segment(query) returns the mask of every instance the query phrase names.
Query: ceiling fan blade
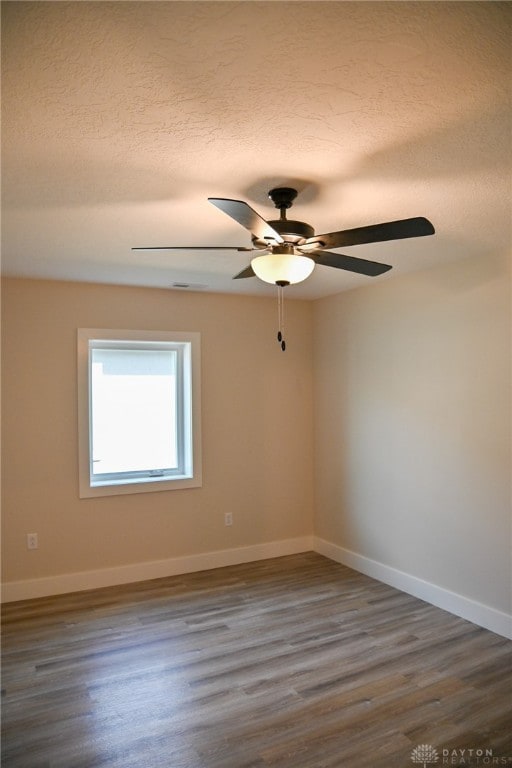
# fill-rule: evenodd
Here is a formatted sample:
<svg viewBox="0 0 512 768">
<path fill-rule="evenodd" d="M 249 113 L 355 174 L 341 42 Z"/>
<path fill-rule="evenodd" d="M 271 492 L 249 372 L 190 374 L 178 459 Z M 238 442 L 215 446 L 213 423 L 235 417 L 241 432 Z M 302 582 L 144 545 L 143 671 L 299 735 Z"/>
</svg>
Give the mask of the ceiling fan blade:
<svg viewBox="0 0 512 768">
<path fill-rule="evenodd" d="M 147 246 L 145 247 L 132 247 L 131 250 L 137 251 L 160 250 L 223 250 L 246 251 L 253 251 L 257 249 L 249 247 L 218 246 Z"/>
<path fill-rule="evenodd" d="M 256 276 L 251 265 L 249 265 L 244 269 L 233 277 L 233 279 L 238 279 L 254 277 Z"/>
<path fill-rule="evenodd" d="M 322 247 L 333 248 L 398 239 L 418 237 L 434 234 L 435 230 L 430 221 L 422 216 L 408 219 L 388 222 L 331 233 L 316 235 L 306 240 L 306 244 L 316 244 Z"/>
<path fill-rule="evenodd" d="M 271 240 L 281 244 L 283 240 L 280 234 L 275 230 L 255 211 L 246 203 L 242 201 L 220 198 L 207 198 L 211 203 L 228 215 L 245 228 L 250 231 L 253 236 L 260 240 Z"/>
<path fill-rule="evenodd" d="M 307 256 L 312 257 L 316 264 L 332 267 L 357 273 L 369 276 L 376 276 L 384 273 L 391 269 L 391 265 L 385 264 L 322 250 L 307 251 Z"/>
</svg>

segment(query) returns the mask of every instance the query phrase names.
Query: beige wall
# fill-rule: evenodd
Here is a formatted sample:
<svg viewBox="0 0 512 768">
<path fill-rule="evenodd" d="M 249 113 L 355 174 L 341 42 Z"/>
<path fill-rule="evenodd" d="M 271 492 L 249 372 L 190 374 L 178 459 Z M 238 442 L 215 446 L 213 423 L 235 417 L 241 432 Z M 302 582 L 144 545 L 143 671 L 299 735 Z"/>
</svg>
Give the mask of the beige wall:
<svg viewBox="0 0 512 768">
<path fill-rule="evenodd" d="M 3 577 L 6 582 L 105 568 L 259 544 L 312 534 L 313 514 L 312 362 L 311 304 L 299 301 L 287 302 L 287 351 L 283 355 L 275 338 L 276 306 L 271 299 L 57 282 L 5 279 L 2 286 L 3 466 Z M 202 343 L 203 488 L 90 499 L 78 499 L 77 452 L 76 328 L 89 327 L 200 331 Z M 31 531 L 39 534 L 39 550 L 27 552 L 25 536 Z M 224 527 L 224 512 L 233 512 L 233 527 Z"/>
<path fill-rule="evenodd" d="M 117 567 L 311 536 L 313 529 L 320 539 L 507 614 L 511 609 L 510 440 L 511 436 L 510 289 L 507 266 L 503 259 L 486 257 L 399 277 L 311 303 L 287 302 L 287 352 L 282 354 L 275 339 L 275 303 L 270 299 L 12 279 L 3 281 L 3 446 L 3 580 L 10 582 Z M 76 327 L 106 327 L 200 331 L 202 335 L 203 487 L 199 489 L 79 500 L 77 470 Z M 24 540 L 27 532 L 38 532 L 41 548 L 29 553 Z M 233 512 L 234 527 L 224 527 L 223 514 Z"/>
<path fill-rule="evenodd" d="M 504 612 L 511 612 L 511 497 L 510 283 L 505 259 L 481 257 L 386 281 L 316 302 L 315 315 L 316 535 L 338 546 Z"/>
</svg>

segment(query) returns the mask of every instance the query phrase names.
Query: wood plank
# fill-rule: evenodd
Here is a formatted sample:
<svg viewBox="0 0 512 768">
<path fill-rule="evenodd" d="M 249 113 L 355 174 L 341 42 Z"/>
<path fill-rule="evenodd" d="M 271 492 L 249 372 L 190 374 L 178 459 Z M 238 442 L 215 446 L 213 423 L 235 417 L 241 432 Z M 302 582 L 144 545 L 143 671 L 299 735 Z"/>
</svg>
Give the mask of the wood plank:
<svg viewBox="0 0 512 768">
<path fill-rule="evenodd" d="M 147 582 L 9 604 L 3 607 L 3 686 L 2 767 L 7 768 L 342 768 L 411 768 L 411 750 L 420 743 L 442 748 L 492 748 L 496 757 L 512 759 L 512 642 L 311 552 L 298 555 Z"/>
</svg>

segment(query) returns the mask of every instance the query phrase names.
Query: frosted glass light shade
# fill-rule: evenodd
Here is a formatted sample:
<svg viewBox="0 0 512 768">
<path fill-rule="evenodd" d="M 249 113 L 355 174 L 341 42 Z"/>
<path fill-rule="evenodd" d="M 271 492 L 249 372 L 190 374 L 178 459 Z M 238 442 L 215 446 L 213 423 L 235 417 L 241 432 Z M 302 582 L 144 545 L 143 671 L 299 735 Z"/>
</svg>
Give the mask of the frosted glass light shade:
<svg viewBox="0 0 512 768">
<path fill-rule="evenodd" d="M 285 284 L 292 284 L 301 282 L 310 276 L 315 266 L 314 261 L 310 258 L 302 255 L 273 253 L 256 257 L 251 261 L 251 265 L 256 276 L 267 283 L 278 284 L 281 282 Z"/>
</svg>

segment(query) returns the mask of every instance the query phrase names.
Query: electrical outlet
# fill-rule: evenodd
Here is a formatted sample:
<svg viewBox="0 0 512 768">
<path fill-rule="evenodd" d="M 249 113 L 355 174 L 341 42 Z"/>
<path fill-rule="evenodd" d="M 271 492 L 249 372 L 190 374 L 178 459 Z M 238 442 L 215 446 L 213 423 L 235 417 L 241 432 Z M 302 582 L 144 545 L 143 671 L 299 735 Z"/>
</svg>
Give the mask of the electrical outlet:
<svg viewBox="0 0 512 768">
<path fill-rule="evenodd" d="M 27 549 L 31 550 L 39 548 L 38 547 L 38 534 L 36 533 L 30 533 L 26 535 Z"/>
<path fill-rule="evenodd" d="M 233 522 L 233 518 L 232 513 L 225 513 L 224 520 L 225 518 L 225 526 L 232 526 Z"/>
</svg>

